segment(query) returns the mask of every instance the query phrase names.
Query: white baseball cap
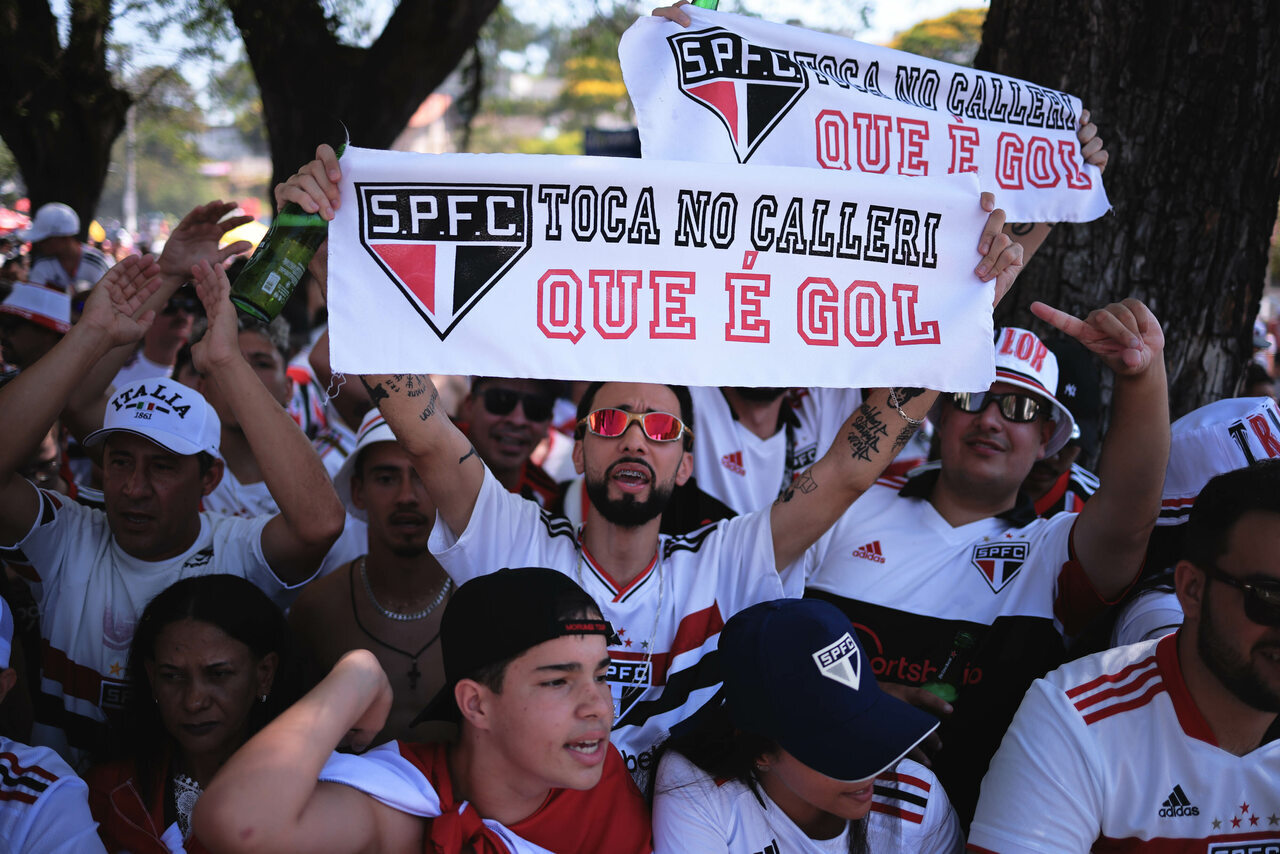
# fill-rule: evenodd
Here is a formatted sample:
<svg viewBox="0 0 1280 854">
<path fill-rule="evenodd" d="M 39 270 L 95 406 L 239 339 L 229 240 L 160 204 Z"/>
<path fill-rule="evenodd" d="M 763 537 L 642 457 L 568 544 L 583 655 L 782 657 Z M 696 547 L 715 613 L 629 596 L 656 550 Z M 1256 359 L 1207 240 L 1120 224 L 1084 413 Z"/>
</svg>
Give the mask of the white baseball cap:
<svg viewBox="0 0 1280 854">
<path fill-rule="evenodd" d="M 362 451 L 371 445 L 383 442 L 397 442 L 396 437 L 376 406 L 366 413 L 357 432 L 357 443 L 351 454 L 346 458 L 333 480 L 335 491 L 351 516 L 362 521 L 367 521 L 367 511 L 354 505 L 351 492 L 351 484 L 357 461 Z"/>
<path fill-rule="evenodd" d="M 1031 392 L 1049 402 L 1053 408 L 1052 417 L 1055 427 L 1046 448 L 1046 455 L 1056 454 L 1071 438 L 1076 425 L 1070 410 L 1056 398 L 1053 391 L 1058 387 L 1059 370 L 1056 356 L 1036 335 L 1028 330 L 1015 327 L 1003 327 L 995 331 L 995 356 L 996 380 Z"/>
<path fill-rule="evenodd" d="M 0 313 L 12 314 L 57 332 L 66 333 L 71 325 L 71 299 L 69 294 L 63 291 L 27 283 L 15 282 L 9 295 L 0 305 Z"/>
<path fill-rule="evenodd" d="M 1161 512 L 1156 525 L 1171 526 L 1184 524 L 1199 493 L 1208 481 L 1219 474 L 1248 466 L 1258 460 L 1280 457 L 1280 410 L 1274 400 L 1268 397 L 1223 399 L 1196 409 L 1174 422 L 1171 428 L 1171 448 L 1162 494 Z"/>
<path fill-rule="evenodd" d="M 0 595 L 0 669 L 7 669 L 10 664 L 12 641 L 14 630 L 14 620 L 11 608 L 5 599 Z"/>
<path fill-rule="evenodd" d="M 29 229 L 19 233 L 19 238 L 34 244 L 49 237 L 66 236 L 76 236 L 80 231 L 80 218 L 71 207 L 58 201 L 43 205 L 39 208 Z"/>
<path fill-rule="evenodd" d="M 220 458 L 220 422 L 213 408 L 199 392 L 169 378 L 152 378 L 133 382 L 115 390 L 107 405 L 102 428 L 89 434 L 82 444 L 92 446 L 101 442 L 112 432 L 123 431 L 139 435 L 176 454 L 186 456 L 204 452 Z"/>
</svg>

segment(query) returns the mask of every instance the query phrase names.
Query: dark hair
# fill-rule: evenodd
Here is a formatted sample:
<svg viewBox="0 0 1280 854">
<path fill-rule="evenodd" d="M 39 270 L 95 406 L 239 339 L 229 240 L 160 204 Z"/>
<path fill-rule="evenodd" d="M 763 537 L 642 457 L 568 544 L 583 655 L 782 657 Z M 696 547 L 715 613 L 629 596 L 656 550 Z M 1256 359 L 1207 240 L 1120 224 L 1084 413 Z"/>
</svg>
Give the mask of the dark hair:
<svg viewBox="0 0 1280 854">
<path fill-rule="evenodd" d="M 1230 532 L 1239 519 L 1253 510 L 1280 514 L 1280 459 L 1268 459 L 1213 477 L 1201 490 L 1190 512 L 1183 541 L 1183 558 L 1203 569 L 1215 564 L 1218 558 L 1225 553 Z"/>
<path fill-rule="evenodd" d="M 679 385 L 665 384 L 677 398 L 680 410 L 679 414 L 681 420 L 690 430 L 694 429 L 694 410 L 692 398 L 687 386 Z M 595 396 L 605 382 L 596 381 L 589 384 L 583 393 L 577 408 L 576 420 L 580 422 L 584 418 L 592 411 Z M 684 447 L 686 451 L 691 451 L 693 446 L 693 436 L 689 431 L 684 434 Z M 575 437 L 581 439 L 583 434 L 582 427 L 575 427 Z"/>
<path fill-rule="evenodd" d="M 668 751 L 679 753 L 715 780 L 732 779 L 744 784 L 763 805 L 756 765 L 760 756 L 779 752 L 780 747 L 773 739 L 741 730 L 734 726 L 725 705 L 713 699 L 712 704 L 695 713 L 688 726 L 678 726 L 673 734 L 655 750 L 649 786 L 650 804 L 656 794 L 657 767 Z M 850 854 L 867 854 L 869 850 L 866 835 L 867 818 L 850 822 L 848 841 Z"/>
<path fill-rule="evenodd" d="M 273 652 L 280 658 L 266 703 L 254 703 L 249 718 L 250 734 L 255 733 L 301 696 L 292 654 L 291 633 L 282 611 L 257 587 L 240 576 L 213 574 L 184 578 L 164 590 L 147 604 L 135 630 L 128 657 L 128 689 L 122 725 L 112 739 L 112 758 L 133 758 L 144 802 L 151 803 L 153 793 L 150 789 L 160 764 L 176 744 L 163 726 L 145 665 L 154 659 L 157 639 L 166 626 L 188 619 L 209 624 L 247 646 L 256 661 Z"/>
</svg>

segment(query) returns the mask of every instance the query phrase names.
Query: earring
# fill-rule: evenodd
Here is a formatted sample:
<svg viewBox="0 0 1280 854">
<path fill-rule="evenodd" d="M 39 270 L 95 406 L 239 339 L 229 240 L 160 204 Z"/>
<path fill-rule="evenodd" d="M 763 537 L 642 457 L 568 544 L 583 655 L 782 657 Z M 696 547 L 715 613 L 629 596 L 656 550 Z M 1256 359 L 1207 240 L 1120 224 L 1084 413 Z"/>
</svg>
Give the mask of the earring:
<svg viewBox="0 0 1280 854">
<path fill-rule="evenodd" d="M 265 692 L 264 694 L 260 696 L 259 701 L 264 704 L 266 703 L 268 695 Z"/>
</svg>

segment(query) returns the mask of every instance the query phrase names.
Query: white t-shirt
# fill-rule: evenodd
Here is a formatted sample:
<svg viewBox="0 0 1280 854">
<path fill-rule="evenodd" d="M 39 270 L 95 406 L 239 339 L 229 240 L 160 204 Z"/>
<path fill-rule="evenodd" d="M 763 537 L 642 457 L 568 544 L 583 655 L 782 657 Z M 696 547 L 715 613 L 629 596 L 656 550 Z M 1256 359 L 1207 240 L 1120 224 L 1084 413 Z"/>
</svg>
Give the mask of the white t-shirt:
<svg viewBox="0 0 1280 854">
<path fill-rule="evenodd" d="M 40 607 L 43 640 L 41 691 L 61 709 L 57 719 L 39 713 L 32 740 L 56 749 L 74 763 L 80 758 L 67 748 L 88 749 L 108 711 L 124 707 L 128 651 L 138 619 L 148 602 L 178 579 L 221 572 L 246 578 L 279 603 L 303 585 L 288 586 L 273 573 L 262 554 L 261 533 L 269 517 L 245 519 L 201 512 L 201 529 L 192 546 L 179 556 L 154 562 L 140 560 L 124 552 L 112 537 L 105 512 L 78 505 L 59 493 L 40 489 L 38 520 L 17 545 L 30 563 L 18 571 L 28 577 Z"/>
<path fill-rule="evenodd" d="M 1184 615 L 1176 594 L 1166 589 L 1152 588 L 1140 593 L 1122 607 L 1113 628 L 1111 642 L 1112 647 L 1123 646 L 1148 640 L 1155 640 L 1177 630 L 1182 624 Z"/>
<path fill-rule="evenodd" d="M 982 852 L 1047 852 L 1070 854 L 1090 851 L 1216 854 L 1263 854 L 1280 850 L 1280 737 L 1241 757 L 1220 748 L 1182 679 L 1176 634 L 1160 640 L 1125 646 L 1071 662 L 1033 683 L 986 775 L 969 839 L 970 850 Z"/>
<path fill-rule="evenodd" d="M 175 366 L 156 363 L 147 358 L 140 345 L 139 348 L 131 358 L 119 371 L 112 382 L 113 388 L 119 388 L 134 382 L 155 378 L 170 378 Z"/>
<path fill-rule="evenodd" d="M 653 820 L 655 854 L 762 854 L 845 854 L 848 850 L 848 830 L 831 840 L 812 840 L 758 787 L 758 795 L 739 780 L 716 781 L 678 752 L 668 752 L 663 758 L 656 778 Z M 880 776 L 873 790 L 872 810 L 867 816 L 867 842 L 871 852 L 901 852 L 905 854 L 950 854 L 963 850 L 964 840 L 960 825 L 943 789 L 929 769 L 904 758 L 894 771 Z"/>
<path fill-rule="evenodd" d="M 97 824 L 90 815 L 87 785 L 57 754 L 47 747 L 32 747 L 0 736 L 0 851 L 16 854 L 105 854 L 105 849 L 97 834 Z"/>
<path fill-rule="evenodd" d="M 634 776 L 646 778 L 652 762 L 652 748 L 670 729 L 712 698 L 719 681 L 705 655 L 717 649 L 719 630 L 732 615 L 753 604 L 784 596 L 774 564 L 769 511 L 736 517 L 678 537 L 661 537 L 657 553 L 649 567 L 626 587 L 621 587 L 579 547 L 580 528 L 505 490 L 487 469 L 468 528 L 458 538 L 437 515 L 429 548 L 457 584 L 504 567 L 539 566 L 556 569 L 574 578 L 596 602 L 619 636 L 622 643 L 609 649 L 612 662 L 608 676 L 615 702 L 614 742 Z"/>
<path fill-rule="evenodd" d="M 44 256 L 36 259 L 32 264 L 27 280 L 32 284 L 37 284 L 74 294 L 78 290 L 85 290 L 101 279 L 112 266 L 112 262 L 98 249 L 87 244 L 81 244 L 82 253 L 75 275 L 70 277 L 58 257 Z"/>
</svg>

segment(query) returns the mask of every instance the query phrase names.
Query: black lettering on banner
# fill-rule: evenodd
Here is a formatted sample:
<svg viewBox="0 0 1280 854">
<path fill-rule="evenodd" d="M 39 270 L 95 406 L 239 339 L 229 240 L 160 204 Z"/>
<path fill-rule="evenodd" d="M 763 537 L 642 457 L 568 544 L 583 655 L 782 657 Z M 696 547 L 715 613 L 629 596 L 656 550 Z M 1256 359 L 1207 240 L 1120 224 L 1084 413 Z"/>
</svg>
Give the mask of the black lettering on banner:
<svg viewBox="0 0 1280 854">
<path fill-rule="evenodd" d="M 753 205 L 750 236 L 753 248 L 757 251 L 768 251 L 772 248 L 775 234 L 773 229 L 765 225 L 765 218 L 775 216 L 778 208 L 776 196 L 764 195 L 758 198 Z"/>
<path fill-rule="evenodd" d="M 587 185 L 580 185 L 573 190 L 571 199 L 572 229 L 575 239 L 581 242 L 589 242 L 595 235 L 597 228 L 597 222 L 598 194 L 594 187 Z"/>
<path fill-rule="evenodd" d="M 625 214 L 619 212 L 618 208 L 625 208 L 627 203 L 627 197 L 624 189 L 617 186 L 609 186 L 601 195 L 600 231 L 605 240 L 610 243 L 620 243 L 626 234 L 626 221 Z"/>
<path fill-rule="evenodd" d="M 928 212 L 925 216 L 923 233 L 924 243 L 920 265 L 927 269 L 935 269 L 938 263 L 937 252 L 937 233 L 941 220 L 941 214 L 936 212 Z"/>
<path fill-rule="evenodd" d="M 652 187 L 643 187 L 640 192 L 630 226 L 628 230 L 627 240 L 628 244 L 636 244 L 657 245 L 660 241 L 660 230 L 657 223 Z"/>
<path fill-rule="evenodd" d="M 826 219 L 830 204 L 829 200 L 823 199 L 815 199 L 812 208 L 812 219 L 808 249 L 808 255 L 819 257 L 831 257 L 834 253 L 834 235 L 826 229 Z"/>
<path fill-rule="evenodd" d="M 805 252 L 806 244 L 803 226 L 802 199 L 798 197 L 793 197 L 785 212 L 776 245 L 775 250 L 780 253 L 801 254 Z"/>
<path fill-rule="evenodd" d="M 867 209 L 867 240 L 863 256 L 864 260 L 887 263 L 889 259 L 890 248 L 885 236 L 886 229 L 893 217 L 894 208 L 880 205 L 869 205 Z"/>
<path fill-rule="evenodd" d="M 544 184 L 539 186 L 538 203 L 547 205 L 547 225 L 545 231 L 544 240 L 562 240 L 562 230 L 560 218 L 561 207 L 568 202 L 569 190 L 569 185 Z"/>
<path fill-rule="evenodd" d="M 698 248 L 705 248 L 707 244 L 705 237 L 708 211 L 711 198 L 710 192 L 703 190 L 696 191 L 680 189 L 677 196 L 677 224 L 674 241 L 677 246 L 686 247 L 691 244 Z"/>
<path fill-rule="evenodd" d="M 895 214 L 896 239 L 891 262 L 898 265 L 913 266 L 920 266 L 920 253 L 916 245 L 917 238 L 920 232 L 920 217 L 918 212 L 912 210 L 898 209 Z"/>
<path fill-rule="evenodd" d="M 716 196 L 712 203 L 710 240 L 713 246 L 718 249 L 727 249 L 734 241 L 736 230 L 736 223 L 738 202 L 736 196 L 729 192 L 723 192 Z"/>
<path fill-rule="evenodd" d="M 895 77 L 895 98 L 901 102 L 925 108 L 937 110 L 936 97 L 941 82 L 937 70 L 901 65 L 896 68 Z"/>
<path fill-rule="evenodd" d="M 858 207 L 856 202 L 842 202 L 840 209 L 840 223 L 839 227 L 840 237 L 836 252 L 837 257 L 850 260 L 859 260 L 862 256 L 862 237 L 854 225 Z"/>
<path fill-rule="evenodd" d="M 438 185 L 388 186 L 384 189 L 364 188 L 367 202 L 362 211 L 366 238 L 428 243 L 477 241 L 523 244 L 526 240 L 527 220 L 522 189 L 493 186 Z"/>
</svg>

